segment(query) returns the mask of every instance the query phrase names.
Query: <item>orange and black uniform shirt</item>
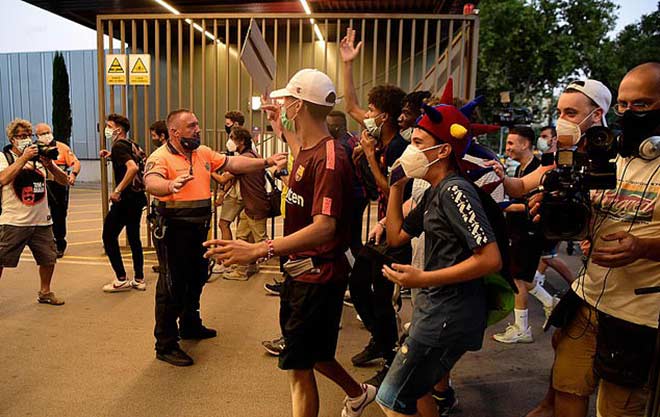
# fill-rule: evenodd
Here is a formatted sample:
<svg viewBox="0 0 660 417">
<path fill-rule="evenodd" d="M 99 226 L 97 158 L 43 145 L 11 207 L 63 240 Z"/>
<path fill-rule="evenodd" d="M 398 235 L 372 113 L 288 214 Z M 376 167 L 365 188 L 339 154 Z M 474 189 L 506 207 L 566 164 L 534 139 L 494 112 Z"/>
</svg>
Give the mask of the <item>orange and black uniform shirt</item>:
<svg viewBox="0 0 660 417">
<path fill-rule="evenodd" d="M 211 214 L 211 173 L 223 168 L 228 160 L 227 156 L 218 153 L 203 145 L 191 153 L 189 157 L 177 151 L 169 142 L 153 152 L 148 158 L 145 170 L 145 177 L 151 175 L 158 175 L 167 180 L 172 180 L 183 174 L 192 174 L 194 178 L 183 186 L 179 192 L 161 197 L 155 197 L 158 201 L 157 208 L 160 214 L 168 218 L 197 223 L 209 221 Z"/>
</svg>

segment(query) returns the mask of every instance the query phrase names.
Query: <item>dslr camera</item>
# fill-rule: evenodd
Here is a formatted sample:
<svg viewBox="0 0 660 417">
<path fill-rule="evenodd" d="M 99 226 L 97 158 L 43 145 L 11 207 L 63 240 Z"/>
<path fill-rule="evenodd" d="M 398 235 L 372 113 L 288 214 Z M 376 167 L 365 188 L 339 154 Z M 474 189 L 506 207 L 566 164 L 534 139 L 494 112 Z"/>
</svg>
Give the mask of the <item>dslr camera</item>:
<svg viewBox="0 0 660 417">
<path fill-rule="evenodd" d="M 42 156 L 49 159 L 53 160 L 57 160 L 59 154 L 55 140 L 47 144 L 42 143 L 38 141 L 36 143 L 38 151 L 38 156 L 34 159 L 38 159 Z"/>
<path fill-rule="evenodd" d="M 618 150 L 617 139 L 611 130 L 602 126 L 594 126 L 586 131 L 586 152 L 579 152 L 575 150 L 561 149 L 554 155 L 555 169 L 546 172 L 541 182 L 543 197 L 540 208 L 541 222 L 541 230 L 548 239 L 555 240 L 584 240 L 588 234 L 592 214 L 589 190 L 600 189 L 614 189 L 617 183 L 616 174 L 616 166 L 611 160 L 616 157 Z"/>
</svg>

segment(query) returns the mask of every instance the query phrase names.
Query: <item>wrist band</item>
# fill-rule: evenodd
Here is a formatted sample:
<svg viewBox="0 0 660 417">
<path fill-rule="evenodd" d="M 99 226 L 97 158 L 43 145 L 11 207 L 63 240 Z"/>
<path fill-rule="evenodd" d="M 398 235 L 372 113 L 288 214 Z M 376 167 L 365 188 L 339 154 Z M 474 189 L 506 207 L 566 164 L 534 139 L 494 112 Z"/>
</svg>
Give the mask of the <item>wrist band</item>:
<svg viewBox="0 0 660 417">
<path fill-rule="evenodd" d="M 259 258 L 256 262 L 260 264 L 266 262 L 272 258 L 273 258 L 274 254 L 274 249 L 273 240 L 269 239 L 268 238 L 265 242 L 268 248 L 267 249 L 267 253 L 265 257 Z"/>
</svg>

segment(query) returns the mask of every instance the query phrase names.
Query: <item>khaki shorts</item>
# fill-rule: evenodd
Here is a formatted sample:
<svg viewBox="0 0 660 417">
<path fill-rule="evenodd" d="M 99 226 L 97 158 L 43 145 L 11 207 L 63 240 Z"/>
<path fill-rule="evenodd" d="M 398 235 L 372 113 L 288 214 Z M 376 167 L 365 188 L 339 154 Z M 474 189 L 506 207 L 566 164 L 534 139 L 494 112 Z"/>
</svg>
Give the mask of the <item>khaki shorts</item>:
<svg viewBox="0 0 660 417">
<path fill-rule="evenodd" d="M 54 265 L 57 259 L 56 246 L 51 226 L 22 226 L 0 225 L 0 267 L 6 267 L 13 268 L 17 266 L 21 255 L 26 245 L 30 248 L 37 265 L 44 266 Z"/>
<path fill-rule="evenodd" d="M 554 389 L 561 392 L 587 397 L 594 393 L 598 385 L 597 412 L 598 417 L 606 417 L 625 416 L 630 417 L 643 416 L 648 395 L 648 391 L 644 388 L 633 388 L 623 387 L 603 380 L 599 382 L 594 372 L 593 366 L 596 349 L 596 339 L 598 326 L 597 311 L 591 307 L 583 304 L 578 310 L 575 318 L 565 328 L 556 330 L 557 345 L 555 361 L 552 372 L 552 384 Z"/>
<path fill-rule="evenodd" d="M 243 200 L 231 198 L 226 197 L 223 202 L 221 207 L 220 220 L 223 220 L 229 223 L 233 222 L 238 216 L 244 208 Z"/>
<path fill-rule="evenodd" d="M 247 241 L 253 243 L 261 242 L 267 239 L 267 234 L 266 230 L 267 226 L 267 218 L 257 220 L 253 219 L 246 215 L 244 210 L 240 215 L 238 224 L 236 230 L 236 239 Z"/>
</svg>

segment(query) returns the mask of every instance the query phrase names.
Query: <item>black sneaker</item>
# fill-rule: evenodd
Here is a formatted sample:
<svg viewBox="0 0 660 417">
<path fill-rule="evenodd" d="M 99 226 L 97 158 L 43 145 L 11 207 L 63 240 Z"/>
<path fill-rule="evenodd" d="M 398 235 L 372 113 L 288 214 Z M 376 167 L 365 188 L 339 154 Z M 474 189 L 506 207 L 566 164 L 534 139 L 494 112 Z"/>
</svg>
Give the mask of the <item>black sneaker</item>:
<svg viewBox="0 0 660 417">
<path fill-rule="evenodd" d="M 192 339 L 196 340 L 203 339 L 213 338 L 217 336 L 217 332 L 215 329 L 211 329 L 201 325 L 199 327 L 191 329 L 180 329 L 179 334 L 180 332 L 180 338 L 185 340 Z"/>
<path fill-rule="evenodd" d="M 458 400 L 454 390 L 450 386 L 448 389 L 442 392 L 439 392 L 434 389 L 432 392 L 432 395 L 436 402 L 440 416 L 447 416 L 454 411 L 458 404 Z"/>
<path fill-rule="evenodd" d="M 385 364 L 374 376 L 364 382 L 365 384 L 372 385 L 378 388 L 382 383 L 385 378 L 386 375 L 389 370 L 389 365 Z"/>
<path fill-rule="evenodd" d="M 358 367 L 363 366 L 376 359 L 383 358 L 383 354 L 381 350 L 377 348 L 375 342 L 372 337 L 369 342 L 362 351 L 352 357 L 351 360 L 353 365 Z"/>
<path fill-rule="evenodd" d="M 175 366 L 190 366 L 194 363 L 193 359 L 177 346 L 169 351 L 159 352 L 156 353 L 156 358 L 160 360 L 171 364 Z"/>
<path fill-rule="evenodd" d="M 279 356 L 284 349 L 285 345 L 285 341 L 283 336 L 276 339 L 262 342 L 262 345 L 266 351 L 270 354 L 274 356 Z"/>
<path fill-rule="evenodd" d="M 267 293 L 267 294 L 279 296 L 281 291 L 282 285 L 284 283 L 277 281 L 275 279 L 273 283 L 268 283 L 264 284 L 264 288 Z"/>
<path fill-rule="evenodd" d="M 62 258 L 64 255 L 64 250 L 57 249 L 56 253 L 56 257 L 58 258 Z"/>
</svg>

